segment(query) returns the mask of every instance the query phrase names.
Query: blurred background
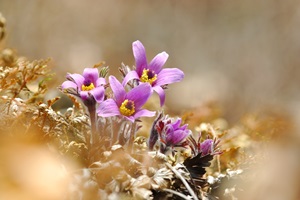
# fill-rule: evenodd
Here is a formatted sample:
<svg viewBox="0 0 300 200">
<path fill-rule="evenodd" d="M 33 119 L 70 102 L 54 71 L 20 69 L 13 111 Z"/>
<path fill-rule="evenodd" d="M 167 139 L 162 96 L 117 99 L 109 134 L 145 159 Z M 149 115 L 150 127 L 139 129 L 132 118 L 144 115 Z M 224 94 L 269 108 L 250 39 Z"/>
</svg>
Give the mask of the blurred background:
<svg viewBox="0 0 300 200">
<path fill-rule="evenodd" d="M 254 168 L 262 173 L 261 180 L 254 179 L 245 185 L 248 194 L 246 199 L 299 199 L 300 162 L 299 158 L 300 106 L 300 1 L 292 0 L 279 1 L 273 0 L 228 0 L 224 1 L 218 0 L 163 0 L 140 1 L 132 0 L 88 0 L 82 1 L 62 0 L 0 0 L 0 11 L 6 19 L 6 28 L 7 34 L 4 41 L 0 42 L 0 47 L 11 47 L 20 55 L 28 57 L 30 60 L 52 58 L 51 65 L 56 75 L 53 81 L 50 93 L 55 96 L 62 94 L 56 89 L 65 79 L 66 72 L 81 73 L 85 67 L 92 67 L 101 61 L 110 67 L 110 74 L 120 77 L 117 73 L 122 62 L 130 66 L 134 65 L 131 43 L 139 39 L 145 46 L 149 62 L 159 52 L 166 51 L 170 56 L 165 67 L 179 68 L 185 72 L 184 81 L 168 86 L 166 104 L 168 111 L 179 114 L 192 110 L 198 124 L 200 119 L 208 119 L 210 111 L 218 113 L 210 118 L 224 118 L 231 126 L 242 120 L 241 126 L 230 131 L 228 141 L 241 142 L 238 138 L 247 135 L 247 130 L 254 134 L 246 137 L 254 147 L 257 141 L 268 140 L 268 135 L 281 134 L 279 148 L 270 149 L 272 162 L 265 158 L 261 168 Z M 59 191 L 52 185 L 66 185 L 60 179 L 60 163 L 52 160 L 58 156 L 50 154 L 41 146 L 19 143 L 12 145 L 1 139 L 0 157 L 3 163 L 13 163 L 1 165 L 0 182 L 4 191 L 12 186 L 6 179 L 6 170 L 18 173 L 29 170 L 28 176 L 22 176 L 21 182 L 30 195 L 32 191 L 44 191 L 38 185 L 50 191 L 58 191 L 52 196 L 42 192 L 27 199 L 62 199 L 63 190 Z M 27 155 L 31 155 L 30 159 L 37 161 L 37 167 L 41 169 L 33 182 L 28 177 L 37 170 L 24 164 L 14 168 L 19 162 L 27 164 Z M 258 117 L 242 117 L 251 112 L 259 112 Z M 49 185 L 41 185 L 44 179 L 48 179 Z M 255 147 L 256 153 L 262 151 L 259 145 Z M 18 194 L 13 189 L 10 194 Z M 18 195 L 11 199 L 20 199 Z M 259 190 L 266 194 L 260 195 Z M 288 130 L 290 124 L 293 128 Z M 259 138 L 255 133 L 260 133 Z"/>
<path fill-rule="evenodd" d="M 235 123 L 244 113 L 263 108 L 283 110 L 297 119 L 300 119 L 300 95 L 299 91 L 300 79 L 300 2 L 295 0 L 278 1 L 272 0 L 261 1 L 257 0 L 239 1 L 233 0 L 222 1 L 218 0 L 193 0 L 187 1 L 173 0 L 129 1 L 113 0 L 64 1 L 58 0 L 0 0 L 0 9 L 7 22 L 7 36 L 5 42 L 6 46 L 16 49 L 19 55 L 23 55 L 31 59 L 52 58 L 53 69 L 56 74 L 56 87 L 64 80 L 66 72 L 79 73 L 86 67 L 91 67 L 100 61 L 104 61 L 110 68 L 111 74 L 117 75 L 117 69 L 123 62 L 130 66 L 134 65 L 131 45 L 133 41 L 140 40 L 146 48 L 149 62 L 158 52 L 166 51 L 171 56 L 164 67 L 174 67 L 182 69 L 185 73 L 185 78 L 182 82 L 170 86 L 167 92 L 166 106 L 175 112 L 180 113 L 186 110 L 200 106 L 208 102 L 216 102 L 220 107 L 225 118 L 230 122 Z"/>
</svg>

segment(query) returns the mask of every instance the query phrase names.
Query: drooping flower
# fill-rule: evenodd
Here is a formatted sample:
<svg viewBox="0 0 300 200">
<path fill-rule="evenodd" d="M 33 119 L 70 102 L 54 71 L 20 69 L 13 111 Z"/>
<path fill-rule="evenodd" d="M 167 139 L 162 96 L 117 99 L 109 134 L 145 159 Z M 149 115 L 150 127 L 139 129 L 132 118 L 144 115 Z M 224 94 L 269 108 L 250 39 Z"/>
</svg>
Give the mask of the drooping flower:
<svg viewBox="0 0 300 200">
<path fill-rule="evenodd" d="M 109 77 L 110 86 L 114 95 L 114 99 L 108 99 L 102 102 L 99 107 L 97 111 L 98 115 L 103 117 L 118 116 L 122 116 L 129 120 L 133 122 L 140 117 L 153 117 L 156 113 L 142 108 L 141 108 L 146 102 L 152 94 L 151 87 L 149 84 L 145 83 L 138 86 L 134 88 L 127 93 L 122 85 L 113 75 Z"/>
<path fill-rule="evenodd" d="M 85 68 L 83 72 L 83 75 L 77 74 L 68 74 L 66 78 L 69 79 L 61 85 L 62 90 L 64 90 L 70 88 L 75 89 L 75 95 L 79 96 L 84 102 L 88 100 L 91 96 L 96 102 L 100 102 L 103 101 L 104 97 L 104 86 L 106 83 L 105 79 L 101 77 L 99 77 L 99 72 L 97 68 Z"/>
<path fill-rule="evenodd" d="M 212 139 L 208 138 L 204 140 L 201 143 L 201 133 L 198 138 L 198 141 L 196 141 L 192 135 L 187 138 L 188 144 L 192 152 L 194 157 L 200 155 L 200 157 L 203 157 L 207 155 L 217 155 L 222 153 L 222 152 L 219 148 L 219 146 L 220 140 L 216 138 Z"/>
<path fill-rule="evenodd" d="M 188 125 L 187 124 L 180 126 L 181 124 L 181 119 L 179 118 L 175 120 L 173 119 L 168 118 L 168 116 L 167 116 L 163 119 L 158 121 L 156 127 L 156 129 L 159 135 L 160 141 L 161 142 L 167 147 L 169 147 L 180 146 L 184 141 L 191 133 L 192 132 L 188 129 L 187 128 Z"/>
<path fill-rule="evenodd" d="M 211 139 L 207 139 L 205 140 L 200 144 L 199 149 L 202 154 L 202 156 L 204 156 L 208 154 L 212 154 L 213 153 L 215 149 L 215 145 L 213 140 Z"/>
<path fill-rule="evenodd" d="M 162 52 L 155 56 L 149 64 L 148 64 L 146 56 L 146 52 L 143 44 L 139 41 L 135 41 L 132 45 L 134 55 L 136 64 L 136 69 L 128 73 L 125 77 L 122 83 L 124 87 L 130 80 L 136 79 L 144 83 L 146 82 L 150 84 L 155 92 L 157 92 L 160 98 L 160 105 L 163 106 L 165 101 L 165 94 L 164 90 L 162 86 L 181 81 L 184 77 L 184 73 L 180 70 L 176 68 L 169 68 L 161 69 L 167 60 L 169 55 L 165 52 Z"/>
</svg>

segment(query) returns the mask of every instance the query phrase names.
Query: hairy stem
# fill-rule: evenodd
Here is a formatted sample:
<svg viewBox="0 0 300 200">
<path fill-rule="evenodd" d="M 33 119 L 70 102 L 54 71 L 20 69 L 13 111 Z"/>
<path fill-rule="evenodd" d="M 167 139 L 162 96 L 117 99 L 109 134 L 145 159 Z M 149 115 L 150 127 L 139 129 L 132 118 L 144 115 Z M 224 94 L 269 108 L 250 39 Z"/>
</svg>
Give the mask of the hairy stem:
<svg viewBox="0 0 300 200">
<path fill-rule="evenodd" d="M 198 200 L 198 198 L 195 193 L 184 178 L 175 168 L 170 165 L 172 164 L 166 163 L 166 166 L 173 171 L 178 178 L 180 178 L 180 179 L 183 183 L 193 198 L 193 199 Z"/>
<path fill-rule="evenodd" d="M 88 106 L 89 116 L 90 116 L 91 128 L 91 135 L 89 139 L 89 141 L 86 141 L 91 145 L 93 145 L 95 141 L 95 140 L 97 137 L 97 126 L 96 109 L 96 104 L 94 105 Z"/>
<path fill-rule="evenodd" d="M 132 152 L 133 148 L 134 140 L 136 132 L 136 128 L 137 122 L 133 122 L 131 126 L 130 134 L 128 142 L 128 150 Z"/>
<path fill-rule="evenodd" d="M 120 124 L 118 123 L 118 119 L 114 117 L 111 117 L 110 121 L 111 119 L 111 146 L 118 141 L 118 134 L 120 126 L 119 126 Z"/>
</svg>

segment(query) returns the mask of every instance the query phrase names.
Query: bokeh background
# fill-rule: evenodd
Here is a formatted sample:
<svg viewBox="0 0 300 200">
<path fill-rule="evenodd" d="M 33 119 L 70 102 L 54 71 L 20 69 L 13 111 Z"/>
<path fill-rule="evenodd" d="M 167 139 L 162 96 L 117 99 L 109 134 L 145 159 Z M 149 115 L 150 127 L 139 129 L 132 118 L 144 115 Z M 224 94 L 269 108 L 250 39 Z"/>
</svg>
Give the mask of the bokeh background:
<svg viewBox="0 0 300 200">
<path fill-rule="evenodd" d="M 260 180 L 254 179 L 244 187 L 248 189 L 244 199 L 299 199 L 300 162 L 299 158 L 300 106 L 300 1 L 292 0 L 279 1 L 273 0 L 186 0 L 129 0 L 125 1 L 119 0 L 0 0 L 0 11 L 6 19 L 7 34 L 5 40 L 0 42 L 0 47 L 11 47 L 20 55 L 28 57 L 30 60 L 52 58 L 51 65 L 56 75 L 51 83 L 53 87 L 50 91 L 53 96 L 62 95 L 56 88 L 65 80 L 66 73 L 81 73 L 85 67 L 92 67 L 101 61 L 110 67 L 110 73 L 116 76 L 122 62 L 130 66 L 134 65 L 131 45 L 133 41 L 140 40 L 146 48 L 149 62 L 158 52 L 166 51 L 170 56 L 165 66 L 179 68 L 186 73 L 183 82 L 171 85 L 167 91 L 166 106 L 170 112 L 180 114 L 192 110 L 196 116 L 209 115 L 210 108 L 216 106 L 218 115 L 231 125 L 237 124 L 246 113 L 259 112 L 263 115 L 256 128 L 255 118 L 246 118 L 242 127 L 256 130 L 264 135 L 250 144 L 255 147 L 260 139 L 271 132 L 282 133 L 280 138 L 283 142 L 270 149 L 272 162 L 266 159 L 262 167 Z M 35 147 L 11 144 L 1 140 L 0 151 L 2 163 L 13 163 L 10 165 L 1 163 L 0 178 L 6 177 L 6 172 L 12 169 L 21 174 L 25 174 L 22 179 L 30 194 L 34 191 L 57 191 L 62 194 L 56 187 L 50 187 L 38 184 L 47 178 L 50 186 L 54 186 L 60 178 L 56 176 L 60 163 L 52 162 L 53 155 L 43 154 L 44 147 Z M 23 164 L 16 168 L 16 163 L 26 163 L 29 154 L 40 170 L 37 175 L 38 180 L 27 183 L 31 174 L 37 173 L 35 168 Z M 37 197 L 27 199 L 46 199 L 47 193 L 41 192 Z M 297 129 L 284 129 L 286 121 Z M 56 193 L 47 199 L 62 199 Z M 242 136 L 246 133 L 236 132 L 237 136 Z M 261 154 L 261 148 L 256 146 L 256 150 Z M 14 190 L 7 193 L 20 194 Z M 279 120 L 273 120 L 269 115 Z"/>
<path fill-rule="evenodd" d="M 174 0 L 129 1 L 113 0 L 88 0 L 84 1 L 60 0 L 0 0 L 0 10 L 7 20 L 7 36 L 5 42 L 6 46 L 16 49 L 19 55 L 23 55 L 31 59 L 52 58 L 53 71 L 57 74 L 56 86 L 64 79 L 66 72 L 79 73 L 86 67 L 91 67 L 100 61 L 105 61 L 110 68 L 111 74 L 117 75 L 117 69 L 123 62 L 130 66 L 134 65 L 131 45 L 133 41 L 139 40 L 145 45 L 149 62 L 158 52 L 165 51 L 171 55 L 165 67 L 176 67 L 182 69 L 185 73 L 185 81 L 170 86 L 167 95 L 166 105 L 174 111 L 179 112 L 196 107 L 206 102 L 213 101 L 219 104 L 225 118 L 232 123 L 238 120 L 244 113 L 263 108 L 283 110 L 297 119 L 300 119 L 300 95 L 299 91 L 300 81 L 300 2 L 295 0 L 278 1 L 272 0 L 248 0 L 244 1 L 230 0 L 192 0 L 188 1 Z"/>
</svg>

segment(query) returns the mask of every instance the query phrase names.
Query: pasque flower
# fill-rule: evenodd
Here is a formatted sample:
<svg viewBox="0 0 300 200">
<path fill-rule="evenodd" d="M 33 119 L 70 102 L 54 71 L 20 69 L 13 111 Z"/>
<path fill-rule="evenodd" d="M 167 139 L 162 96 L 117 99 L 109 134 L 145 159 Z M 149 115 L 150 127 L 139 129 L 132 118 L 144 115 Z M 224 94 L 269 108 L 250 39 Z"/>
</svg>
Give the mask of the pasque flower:
<svg viewBox="0 0 300 200">
<path fill-rule="evenodd" d="M 114 99 L 107 99 L 101 103 L 97 110 L 98 115 L 103 117 L 118 116 L 122 116 L 129 120 L 133 122 L 140 117 L 151 117 L 155 115 L 155 112 L 140 108 L 146 103 L 146 102 L 152 93 L 151 87 L 148 83 L 144 83 L 139 85 L 131 90 L 127 93 L 122 85 L 113 75 L 109 77 L 110 86 L 114 95 Z"/>
<path fill-rule="evenodd" d="M 166 116 L 166 118 L 157 122 L 156 128 L 159 135 L 160 141 L 168 147 L 179 146 L 184 142 L 185 138 L 186 138 L 190 135 L 191 131 L 188 129 L 187 128 L 187 124 L 180 126 L 181 124 L 181 119 L 179 118 L 175 120 L 171 121 L 173 120 L 171 119 Z"/>
<path fill-rule="evenodd" d="M 198 141 L 196 141 L 192 135 L 187 138 L 188 144 L 191 150 L 194 155 L 194 157 L 198 155 L 199 155 L 202 157 L 208 155 L 217 155 L 222 153 L 222 152 L 219 148 L 219 146 L 220 140 L 216 138 L 213 139 L 207 138 L 201 142 L 201 133 L 198 138 Z"/>
<path fill-rule="evenodd" d="M 103 87 L 106 83 L 105 79 L 101 77 L 99 77 L 99 72 L 97 68 L 85 68 L 83 72 L 83 75 L 77 74 L 68 74 L 67 77 L 68 80 L 64 82 L 60 87 L 64 90 L 69 88 L 73 88 L 76 92 L 75 95 L 78 95 L 84 101 L 88 100 L 91 96 L 98 102 L 99 102 L 103 101 L 104 97 L 104 87 Z"/>
<path fill-rule="evenodd" d="M 165 101 L 165 94 L 164 90 L 162 86 L 181 81 L 184 77 L 184 73 L 180 70 L 176 68 L 169 68 L 161 69 L 167 60 L 169 55 L 165 52 L 160 53 L 153 58 L 149 65 L 147 62 L 146 53 L 145 49 L 143 45 L 140 41 L 135 41 L 132 45 L 134 55 L 136 64 L 136 70 L 130 71 L 125 77 L 123 81 L 123 87 L 131 80 L 136 79 L 140 82 L 149 83 L 154 91 L 157 92 L 160 98 L 160 105 L 163 106 Z"/>
</svg>

